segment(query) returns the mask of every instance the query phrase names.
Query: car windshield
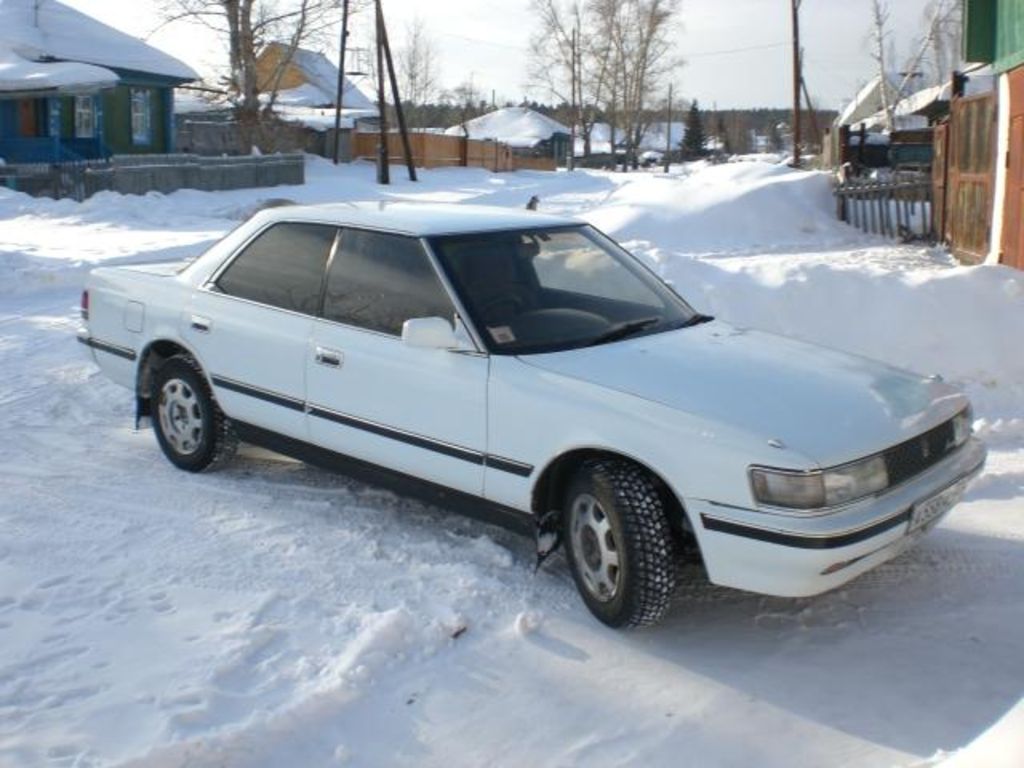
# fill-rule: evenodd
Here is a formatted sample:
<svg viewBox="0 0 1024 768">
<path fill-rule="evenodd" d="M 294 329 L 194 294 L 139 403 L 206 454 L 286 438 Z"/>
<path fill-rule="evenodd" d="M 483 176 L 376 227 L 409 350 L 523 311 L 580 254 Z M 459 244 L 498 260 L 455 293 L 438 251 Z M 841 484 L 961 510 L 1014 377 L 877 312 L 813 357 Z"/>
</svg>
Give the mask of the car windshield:
<svg viewBox="0 0 1024 768">
<path fill-rule="evenodd" d="M 500 354 L 525 354 L 557 351 L 611 342 L 629 337 L 677 329 L 701 318 L 664 283 L 617 244 L 589 226 L 495 232 L 433 237 L 429 242 L 490 351 Z"/>
</svg>

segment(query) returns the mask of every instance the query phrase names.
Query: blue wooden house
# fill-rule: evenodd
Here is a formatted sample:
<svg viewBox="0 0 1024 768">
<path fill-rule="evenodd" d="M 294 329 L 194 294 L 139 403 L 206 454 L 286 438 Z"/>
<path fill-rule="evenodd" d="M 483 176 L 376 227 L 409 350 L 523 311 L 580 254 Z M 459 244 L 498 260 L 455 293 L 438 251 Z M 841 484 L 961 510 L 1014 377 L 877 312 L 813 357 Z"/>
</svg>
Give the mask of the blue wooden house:
<svg viewBox="0 0 1024 768">
<path fill-rule="evenodd" d="M 173 152 L 173 88 L 199 78 L 189 66 L 138 39 L 110 27 L 55 0 L 0 0 L 0 158 L 8 163 L 53 162 L 107 157 L 113 154 Z"/>
</svg>

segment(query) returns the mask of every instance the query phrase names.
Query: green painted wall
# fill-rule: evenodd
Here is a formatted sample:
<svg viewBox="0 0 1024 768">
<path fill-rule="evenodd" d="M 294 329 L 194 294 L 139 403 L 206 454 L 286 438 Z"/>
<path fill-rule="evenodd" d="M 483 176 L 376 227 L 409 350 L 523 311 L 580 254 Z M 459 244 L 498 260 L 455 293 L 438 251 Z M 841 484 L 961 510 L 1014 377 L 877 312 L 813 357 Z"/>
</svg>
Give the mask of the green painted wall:
<svg viewBox="0 0 1024 768">
<path fill-rule="evenodd" d="M 966 0 L 964 8 L 964 59 L 968 62 L 981 62 L 990 63 L 996 59 L 995 41 L 996 37 L 996 0 Z"/>
<path fill-rule="evenodd" d="M 166 134 L 167 119 L 164 101 L 158 88 L 150 88 L 151 121 L 150 142 L 146 144 L 134 144 L 132 137 L 131 114 L 131 88 L 127 86 L 119 86 L 103 94 L 103 105 L 105 133 L 105 142 L 113 154 L 130 154 L 163 153 L 167 151 Z"/>
<path fill-rule="evenodd" d="M 1001 73 L 1024 63 L 1024 0 L 999 0 L 997 7 L 995 40 L 996 44 L 996 59 L 993 66 Z"/>
<path fill-rule="evenodd" d="M 1004 72 L 1024 64 L 1024 0 L 966 0 L 964 28 L 964 55 L 966 61 L 974 63 L 992 63 L 997 72 Z"/>
</svg>

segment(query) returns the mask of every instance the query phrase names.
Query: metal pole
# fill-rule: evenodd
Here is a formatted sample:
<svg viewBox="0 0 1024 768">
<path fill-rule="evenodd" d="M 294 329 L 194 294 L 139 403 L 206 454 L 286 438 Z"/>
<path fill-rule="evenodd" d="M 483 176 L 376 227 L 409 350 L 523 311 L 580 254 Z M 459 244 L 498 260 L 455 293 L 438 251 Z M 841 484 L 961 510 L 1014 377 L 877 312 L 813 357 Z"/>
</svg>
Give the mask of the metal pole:
<svg viewBox="0 0 1024 768">
<path fill-rule="evenodd" d="M 800 150 L 801 136 L 801 84 L 802 80 L 799 35 L 799 8 L 800 0 L 791 0 L 793 44 L 793 167 L 799 168 L 801 164 Z"/>
<path fill-rule="evenodd" d="M 337 85 L 334 130 L 333 162 L 336 166 L 339 162 L 340 129 L 345 71 L 345 60 L 348 31 L 349 5 L 349 0 L 343 0 L 342 26 L 340 36 L 340 44 L 339 67 Z"/>
<path fill-rule="evenodd" d="M 667 111 L 666 134 L 666 150 L 664 160 L 664 173 L 669 173 L 671 150 L 672 144 L 671 140 L 672 112 L 672 84 L 670 83 L 668 87 L 668 102 Z"/>
<path fill-rule="evenodd" d="M 390 184 L 387 122 L 384 80 L 385 74 L 383 56 L 383 37 L 382 14 L 380 10 L 380 0 L 375 0 L 377 12 L 376 17 L 377 91 L 379 110 L 379 136 L 377 181 L 381 184 Z"/>
<path fill-rule="evenodd" d="M 410 181 L 417 181 L 417 179 L 410 142 L 397 82 L 381 4 L 380 0 L 376 0 L 380 36 L 386 60 L 393 99 L 409 177 Z"/>
</svg>

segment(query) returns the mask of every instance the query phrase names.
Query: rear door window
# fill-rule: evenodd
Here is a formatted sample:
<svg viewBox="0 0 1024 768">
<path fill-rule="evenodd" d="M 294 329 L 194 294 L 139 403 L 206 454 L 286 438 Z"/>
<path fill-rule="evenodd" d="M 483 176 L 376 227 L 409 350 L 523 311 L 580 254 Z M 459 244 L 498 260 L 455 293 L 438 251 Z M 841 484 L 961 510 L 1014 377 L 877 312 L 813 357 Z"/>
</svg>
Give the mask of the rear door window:
<svg viewBox="0 0 1024 768">
<path fill-rule="evenodd" d="M 280 223 L 267 229 L 245 247 L 216 282 L 218 289 L 225 294 L 300 313 L 314 315 L 318 312 L 326 264 L 337 233 L 337 227 L 310 223 Z"/>
<path fill-rule="evenodd" d="M 323 314 L 325 319 L 382 333 L 400 335 L 405 320 L 426 317 L 441 317 L 452 323 L 455 310 L 420 241 L 411 237 L 363 230 L 347 229 L 342 232 L 338 248 L 328 275 Z"/>
</svg>

